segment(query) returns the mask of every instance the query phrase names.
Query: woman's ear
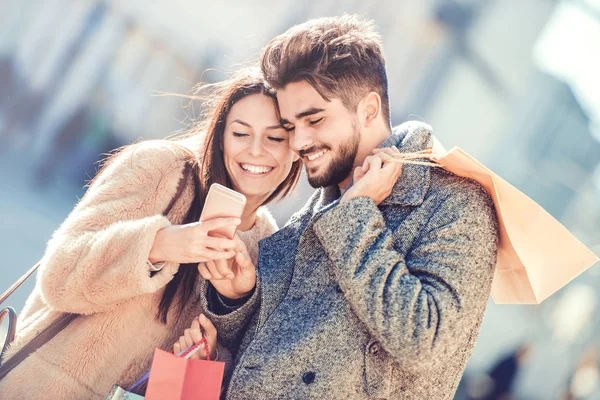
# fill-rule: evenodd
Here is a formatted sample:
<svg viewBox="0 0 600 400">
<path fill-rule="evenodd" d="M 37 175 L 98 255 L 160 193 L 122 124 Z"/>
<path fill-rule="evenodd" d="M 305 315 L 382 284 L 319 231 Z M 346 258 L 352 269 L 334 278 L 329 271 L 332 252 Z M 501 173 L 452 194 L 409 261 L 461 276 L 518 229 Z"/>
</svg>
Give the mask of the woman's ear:
<svg viewBox="0 0 600 400">
<path fill-rule="evenodd" d="M 381 113 L 381 97 L 375 92 L 369 92 L 361 101 L 359 105 L 358 115 L 360 116 L 363 127 L 369 127 L 378 118 Z"/>
</svg>

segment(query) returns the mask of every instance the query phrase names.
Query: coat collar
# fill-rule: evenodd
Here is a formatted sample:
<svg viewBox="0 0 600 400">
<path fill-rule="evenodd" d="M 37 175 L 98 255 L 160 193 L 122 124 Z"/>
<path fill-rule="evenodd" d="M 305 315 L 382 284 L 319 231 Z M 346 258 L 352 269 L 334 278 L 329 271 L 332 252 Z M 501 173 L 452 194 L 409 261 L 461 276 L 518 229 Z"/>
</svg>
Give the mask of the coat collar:
<svg viewBox="0 0 600 400">
<path fill-rule="evenodd" d="M 415 206 L 422 203 L 429 187 L 430 177 L 430 167 L 411 164 L 404 164 L 401 176 L 395 184 L 389 197 L 380 204 L 384 205 L 389 204 L 407 206 Z M 408 153 L 421 151 L 430 146 L 433 138 L 431 126 L 419 121 L 409 121 L 393 128 L 391 136 L 378 147 L 380 148 L 396 146 L 401 153 Z M 320 190 L 319 198 L 315 205 L 313 213 L 334 202 L 340 197 L 340 192 L 337 185 L 333 185 Z"/>
<path fill-rule="evenodd" d="M 411 164 L 404 164 L 402 174 L 394 186 L 389 197 L 382 202 L 382 204 L 392 204 L 406 206 L 416 206 L 422 203 L 429 187 L 430 179 L 430 171 L 431 167 Z M 396 146 L 401 153 L 405 153 L 416 152 L 424 150 L 431 145 L 433 137 L 431 127 L 423 122 L 415 121 L 409 121 L 394 128 L 391 136 L 383 143 L 379 147 L 385 147 Z"/>
<path fill-rule="evenodd" d="M 272 235 L 259 241 L 259 251 L 258 274 L 261 281 L 261 309 L 258 322 L 257 329 L 261 328 L 267 319 L 288 291 L 294 272 L 294 266 L 300 238 L 315 215 L 320 214 L 337 205 L 340 195 L 337 185 L 316 190 L 305 206 L 289 220 L 285 227 Z M 382 204 L 417 205 L 422 202 L 429 186 L 430 176 L 430 167 L 415 165 L 404 165 L 402 175 L 394 187 L 391 194 Z M 425 149 L 430 143 L 432 137 L 431 129 L 428 125 L 418 122 L 407 122 L 393 129 L 393 134 L 379 147 L 397 146 L 400 152 L 413 152 Z"/>
</svg>

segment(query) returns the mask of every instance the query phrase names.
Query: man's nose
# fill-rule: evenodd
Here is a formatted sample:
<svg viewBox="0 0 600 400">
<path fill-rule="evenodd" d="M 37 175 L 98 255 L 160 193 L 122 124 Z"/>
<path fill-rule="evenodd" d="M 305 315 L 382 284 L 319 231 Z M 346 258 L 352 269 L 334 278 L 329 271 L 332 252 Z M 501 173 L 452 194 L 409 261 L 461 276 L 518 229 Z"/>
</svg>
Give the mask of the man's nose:
<svg viewBox="0 0 600 400">
<path fill-rule="evenodd" d="M 290 133 L 290 146 L 292 150 L 297 152 L 303 149 L 307 148 L 311 146 L 313 142 L 312 136 L 308 129 L 300 128 L 296 127 L 294 131 Z"/>
</svg>

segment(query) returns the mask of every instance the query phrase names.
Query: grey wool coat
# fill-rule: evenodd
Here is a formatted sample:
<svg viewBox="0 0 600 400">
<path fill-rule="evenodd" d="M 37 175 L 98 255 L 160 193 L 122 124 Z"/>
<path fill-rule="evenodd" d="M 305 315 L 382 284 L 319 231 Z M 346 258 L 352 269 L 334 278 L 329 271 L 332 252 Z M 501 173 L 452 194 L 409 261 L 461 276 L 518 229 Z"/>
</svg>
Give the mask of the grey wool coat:
<svg viewBox="0 0 600 400">
<path fill-rule="evenodd" d="M 338 186 L 318 189 L 305 206 L 281 230 L 259 242 L 258 283 L 254 294 L 241 306 L 228 306 L 208 283 L 203 299 L 222 342 L 237 351 L 235 369 L 223 397 L 227 399 L 397 399 L 441 400 L 452 398 L 475 343 L 490 291 L 497 251 L 497 221 L 492 201 L 482 187 L 473 181 L 458 177 L 439 168 L 406 164 L 390 196 L 378 206 L 371 198 L 362 197 L 340 204 Z M 395 128 L 392 135 L 381 147 L 396 145 L 402 153 L 426 149 L 432 138 L 430 127 L 420 122 L 409 122 Z"/>
</svg>

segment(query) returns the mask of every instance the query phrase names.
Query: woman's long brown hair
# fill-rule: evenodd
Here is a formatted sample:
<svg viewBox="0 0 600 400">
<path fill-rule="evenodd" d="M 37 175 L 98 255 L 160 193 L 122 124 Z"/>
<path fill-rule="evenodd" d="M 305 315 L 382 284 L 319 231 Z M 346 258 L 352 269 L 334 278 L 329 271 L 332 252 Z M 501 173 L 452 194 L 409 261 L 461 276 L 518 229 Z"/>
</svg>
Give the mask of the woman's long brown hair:
<svg viewBox="0 0 600 400">
<path fill-rule="evenodd" d="M 231 79 L 216 85 L 204 85 L 199 88 L 201 94 L 192 98 L 204 100 L 206 118 L 204 123 L 199 124 L 190 132 L 186 134 L 184 140 L 196 140 L 203 138 L 200 154 L 197 161 L 192 159 L 188 163 L 188 167 L 192 169 L 195 187 L 195 196 L 182 224 L 198 222 L 209 189 L 212 184 L 217 183 L 232 188 L 232 183 L 226 169 L 222 150 L 227 116 L 233 105 L 247 96 L 255 94 L 262 94 L 272 99 L 274 107 L 278 110 L 276 97 L 274 93 L 267 85 L 259 73 L 253 70 L 239 74 Z M 192 297 L 198 278 L 198 263 L 182 264 L 172 280 L 167 284 L 158 308 L 157 318 L 163 323 L 167 323 L 167 315 L 174 302 L 177 306 L 177 318 L 181 317 L 185 305 Z M 282 198 L 288 195 L 296 186 L 301 173 L 301 160 L 292 163 L 291 171 L 286 178 L 262 204 L 266 204 L 278 198 Z"/>
<path fill-rule="evenodd" d="M 233 105 L 247 96 L 255 94 L 262 94 L 271 98 L 278 115 L 277 101 L 274 92 L 267 85 L 257 69 L 249 69 L 241 72 L 230 79 L 216 84 L 200 84 L 194 96 L 179 96 L 202 102 L 203 106 L 200 122 L 195 123 L 192 128 L 182 134 L 177 134 L 167 139 L 182 146 L 181 148 L 187 155 L 186 168 L 190 169 L 190 176 L 195 188 L 195 195 L 182 223 L 187 224 L 198 221 L 210 186 L 216 183 L 232 188 L 231 180 L 226 169 L 222 152 L 226 118 Z M 156 318 L 166 325 L 169 311 L 175 303 L 177 308 L 177 320 L 181 317 L 186 303 L 191 299 L 199 276 L 198 263 L 182 264 L 172 280 L 167 284 L 158 307 Z M 301 161 L 297 160 L 293 164 L 288 176 L 262 204 L 286 197 L 295 188 L 301 174 Z M 102 167 L 88 185 L 92 185 L 115 159 L 123 152 L 129 150 L 134 151 L 139 142 L 114 150 L 102 163 Z M 189 149 L 198 149 L 196 153 Z"/>
</svg>

